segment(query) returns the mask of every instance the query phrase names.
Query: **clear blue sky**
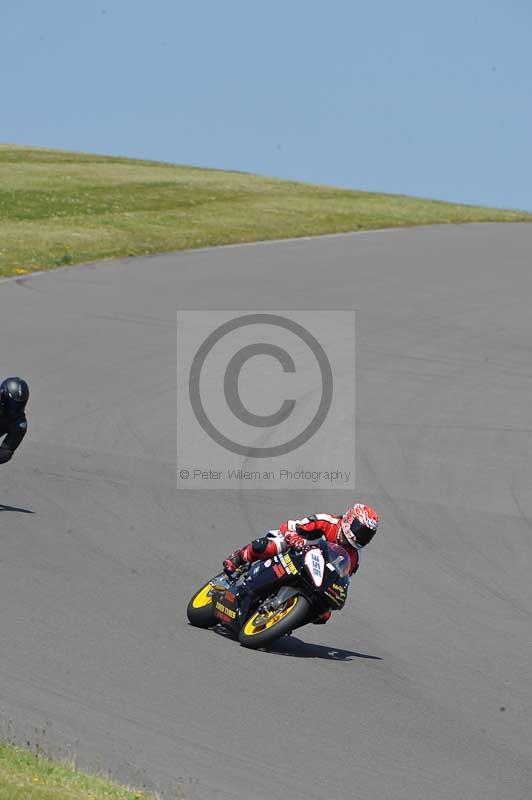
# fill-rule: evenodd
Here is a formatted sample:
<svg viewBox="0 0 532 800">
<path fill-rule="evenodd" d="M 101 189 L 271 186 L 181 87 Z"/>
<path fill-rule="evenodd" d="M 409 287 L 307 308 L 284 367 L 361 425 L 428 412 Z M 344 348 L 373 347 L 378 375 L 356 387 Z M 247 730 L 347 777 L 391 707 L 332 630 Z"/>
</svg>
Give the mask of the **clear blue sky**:
<svg viewBox="0 0 532 800">
<path fill-rule="evenodd" d="M 270 0 L 260 3 L 253 0 L 142 0 L 0 0 L 0 141 L 145 157 L 182 163 L 236 169 L 315 182 L 532 210 L 532 3 L 528 0 L 447 0 L 446 4 L 415 0 L 375 0 L 363 3 L 346 0 Z"/>
</svg>

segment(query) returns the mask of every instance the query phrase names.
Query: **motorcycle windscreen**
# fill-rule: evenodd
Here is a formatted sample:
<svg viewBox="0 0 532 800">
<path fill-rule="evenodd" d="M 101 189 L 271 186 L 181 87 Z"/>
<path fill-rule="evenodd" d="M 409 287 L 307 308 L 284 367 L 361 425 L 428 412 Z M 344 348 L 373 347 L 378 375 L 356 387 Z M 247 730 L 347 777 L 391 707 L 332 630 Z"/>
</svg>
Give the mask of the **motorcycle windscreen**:
<svg viewBox="0 0 532 800">
<path fill-rule="evenodd" d="M 327 543 L 327 552 L 326 559 L 337 572 L 340 577 L 348 577 L 350 573 L 350 559 L 345 549 L 339 545 L 332 543 Z"/>
</svg>

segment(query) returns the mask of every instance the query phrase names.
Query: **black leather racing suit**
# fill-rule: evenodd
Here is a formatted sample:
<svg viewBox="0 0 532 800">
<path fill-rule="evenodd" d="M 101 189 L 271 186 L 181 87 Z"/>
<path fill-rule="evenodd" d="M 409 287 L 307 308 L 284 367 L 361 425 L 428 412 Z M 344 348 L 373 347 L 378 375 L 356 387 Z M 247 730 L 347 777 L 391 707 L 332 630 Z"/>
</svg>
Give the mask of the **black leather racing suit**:
<svg viewBox="0 0 532 800">
<path fill-rule="evenodd" d="M 10 460 L 14 452 L 19 446 L 27 432 L 27 420 L 24 411 L 15 416 L 8 415 L 0 403 L 0 437 L 5 436 L 0 445 L 0 465 Z"/>
</svg>

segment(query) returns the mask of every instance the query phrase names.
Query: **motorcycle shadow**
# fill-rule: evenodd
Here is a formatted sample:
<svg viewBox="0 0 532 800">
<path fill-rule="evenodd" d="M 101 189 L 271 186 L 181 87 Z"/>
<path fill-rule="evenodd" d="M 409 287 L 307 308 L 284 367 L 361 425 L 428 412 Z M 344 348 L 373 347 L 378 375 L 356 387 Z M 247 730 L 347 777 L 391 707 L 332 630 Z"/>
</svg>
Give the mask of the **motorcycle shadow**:
<svg viewBox="0 0 532 800">
<path fill-rule="evenodd" d="M 267 648 L 260 648 L 258 652 L 264 652 L 276 655 L 298 658 L 318 658 L 337 661 L 351 661 L 355 659 L 382 660 L 380 657 L 354 651 L 317 644 L 305 642 L 297 637 L 290 635 L 282 638 L 275 642 Z M 216 634 L 235 641 L 236 637 L 230 631 L 220 626 L 216 626 L 213 630 Z"/>
<path fill-rule="evenodd" d="M 268 648 L 268 652 L 278 655 L 300 658 L 318 658 L 337 661 L 351 661 L 357 658 L 373 660 L 382 660 L 380 657 L 354 651 L 317 644 L 305 642 L 292 635 L 283 638 L 273 644 Z"/>
<path fill-rule="evenodd" d="M 31 510 L 26 508 L 16 507 L 0 503 L 0 512 L 7 511 L 19 513 L 31 514 L 35 513 Z"/>
</svg>

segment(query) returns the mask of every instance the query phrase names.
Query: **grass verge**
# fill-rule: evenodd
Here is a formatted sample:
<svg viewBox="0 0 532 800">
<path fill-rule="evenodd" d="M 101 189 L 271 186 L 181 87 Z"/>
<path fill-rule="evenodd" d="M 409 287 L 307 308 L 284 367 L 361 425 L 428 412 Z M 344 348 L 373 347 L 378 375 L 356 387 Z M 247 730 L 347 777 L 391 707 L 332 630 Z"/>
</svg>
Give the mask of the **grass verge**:
<svg viewBox="0 0 532 800">
<path fill-rule="evenodd" d="M 155 800 L 154 796 L 141 791 L 126 788 L 101 777 L 91 776 L 66 765 L 55 763 L 4 742 L 0 742 L 0 800 Z"/>
<path fill-rule="evenodd" d="M 194 168 L 161 163 L 0 144 L 0 275 L 12 275 L 74 263 L 215 245 L 351 231 L 432 224 L 501 221 L 532 221 L 532 214 L 391 195 L 354 191 L 259 177 L 250 174 Z"/>
</svg>

